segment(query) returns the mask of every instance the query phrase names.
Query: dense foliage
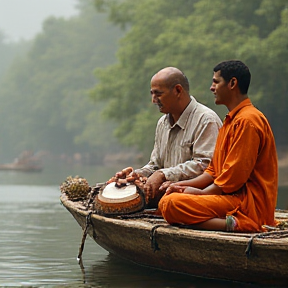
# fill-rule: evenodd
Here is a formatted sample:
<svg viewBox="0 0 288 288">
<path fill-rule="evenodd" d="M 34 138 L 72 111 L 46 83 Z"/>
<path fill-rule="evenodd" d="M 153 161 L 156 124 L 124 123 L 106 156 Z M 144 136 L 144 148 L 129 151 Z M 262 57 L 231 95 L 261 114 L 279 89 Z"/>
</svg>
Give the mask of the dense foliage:
<svg viewBox="0 0 288 288">
<path fill-rule="evenodd" d="M 155 122 L 159 115 L 149 102 L 149 84 L 151 76 L 161 68 L 167 66 L 175 66 L 183 70 L 190 81 L 191 92 L 199 101 L 208 105 L 222 116 L 226 113 L 226 109 L 215 107 L 213 96 L 209 90 L 213 68 L 218 62 L 229 59 L 239 59 L 243 61 L 250 67 L 252 75 L 252 83 L 249 94 L 255 105 L 266 114 L 273 128 L 278 146 L 288 143 L 286 118 L 287 112 L 288 42 L 288 4 L 286 0 L 271 1 L 267 0 L 176 0 L 144 0 L 140 1 L 128 0 L 121 1 L 111 0 L 96 0 L 99 9 L 110 11 L 111 19 L 118 25 L 131 28 L 122 39 L 118 54 L 118 63 L 96 73 L 100 80 L 95 88 L 94 95 L 95 99 L 106 99 L 107 103 L 103 113 L 109 117 L 117 120 L 119 124 L 115 133 L 124 144 L 136 145 L 141 149 L 150 148 L 153 140 Z"/>
<path fill-rule="evenodd" d="M 94 152 L 101 157 L 103 150 L 113 149 L 118 146 L 116 140 L 111 136 L 113 127 L 109 121 L 101 119 L 100 114 L 103 105 L 100 100 L 96 103 L 88 96 L 88 90 L 97 83 L 93 72 L 95 68 L 102 67 L 115 62 L 115 52 L 117 48 L 117 41 L 121 34 L 121 30 L 106 21 L 107 16 L 101 13 L 97 13 L 92 1 L 82 0 L 79 4 L 79 15 L 69 19 L 50 17 L 43 23 L 43 31 L 34 39 L 30 49 L 26 56 L 18 59 L 8 71 L 2 81 L 0 93 L 0 99 L 1 103 L 0 110 L 1 125 L 0 130 L 1 139 L 0 150 L 2 157 L 11 158 L 23 150 L 30 149 L 35 151 L 46 150 L 56 154 L 64 153 L 69 154 L 77 152 Z"/>
<path fill-rule="evenodd" d="M 255 105 L 266 114 L 272 126 L 278 146 L 288 145 L 286 114 L 287 116 L 288 40 L 288 5 L 287 0 L 142 0 L 78 0 L 79 14 L 69 19 L 51 17 L 44 22 L 43 31 L 29 43 L 4 43 L 4 36 L 0 32 L 0 86 L 0 114 L 1 124 L 0 159 L 10 159 L 25 149 L 46 150 L 56 153 L 95 152 L 96 157 L 102 158 L 108 154 L 122 151 L 123 147 L 119 143 L 143 151 L 147 160 L 152 148 L 156 123 L 160 115 L 158 109 L 151 104 L 150 89 L 150 79 L 154 73 L 166 66 L 175 66 L 184 71 L 190 81 L 190 92 L 200 101 L 218 112 L 221 117 L 225 116 L 226 108 L 215 106 L 213 96 L 209 90 L 213 67 L 220 61 L 235 58 L 242 60 L 250 67 L 252 74 L 252 83 L 249 94 Z M 24 52 L 28 48 L 27 56 L 11 59 L 20 51 Z"/>
</svg>

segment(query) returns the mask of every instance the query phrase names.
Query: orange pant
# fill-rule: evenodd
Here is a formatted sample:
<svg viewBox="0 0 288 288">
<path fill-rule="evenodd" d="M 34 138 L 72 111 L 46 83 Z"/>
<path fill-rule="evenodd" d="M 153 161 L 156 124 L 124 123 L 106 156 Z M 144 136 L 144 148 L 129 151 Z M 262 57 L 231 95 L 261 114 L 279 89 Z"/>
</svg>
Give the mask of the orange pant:
<svg viewBox="0 0 288 288">
<path fill-rule="evenodd" d="M 178 224 L 191 225 L 201 223 L 213 218 L 221 218 L 225 219 L 226 215 L 232 215 L 236 217 L 237 221 L 237 231 L 248 232 L 256 232 L 262 230 L 261 225 L 265 223 L 258 223 L 257 219 L 252 220 L 249 216 L 244 214 L 241 210 L 241 206 L 244 195 L 242 193 L 238 194 L 214 195 L 195 195 L 175 192 L 168 195 L 164 195 L 159 202 L 158 207 L 162 215 L 169 224 Z"/>
<path fill-rule="evenodd" d="M 164 195 L 160 201 L 158 206 L 163 216 L 169 224 L 184 224 L 188 225 L 200 223 L 208 220 L 214 218 L 225 218 L 228 211 L 232 211 L 238 206 L 240 205 L 241 199 L 238 195 L 195 195 L 191 194 L 179 193 L 176 192 L 168 195 Z"/>
</svg>

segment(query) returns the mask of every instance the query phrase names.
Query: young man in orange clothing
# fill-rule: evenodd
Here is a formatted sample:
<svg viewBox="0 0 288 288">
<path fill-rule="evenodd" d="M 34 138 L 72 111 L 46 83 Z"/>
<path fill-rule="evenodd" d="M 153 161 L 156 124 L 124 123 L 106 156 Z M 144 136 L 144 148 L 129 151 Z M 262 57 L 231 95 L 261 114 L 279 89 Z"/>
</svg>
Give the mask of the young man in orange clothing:
<svg viewBox="0 0 288 288">
<path fill-rule="evenodd" d="M 225 105 L 229 111 L 219 132 L 213 157 L 210 164 L 203 174 L 193 179 L 174 183 L 167 188 L 166 193 L 159 202 L 159 209 L 165 219 L 171 224 L 181 224 L 190 225 L 197 229 L 250 232 L 263 231 L 263 225 L 275 225 L 274 213 L 277 199 L 278 181 L 278 168 L 276 147 L 274 137 L 270 126 L 264 115 L 256 108 L 252 104 L 247 94 L 250 83 L 251 74 L 247 66 L 239 60 L 223 61 L 214 67 L 213 81 L 210 89 L 215 96 L 215 103 Z M 164 183 L 160 189 L 165 189 Z"/>
</svg>

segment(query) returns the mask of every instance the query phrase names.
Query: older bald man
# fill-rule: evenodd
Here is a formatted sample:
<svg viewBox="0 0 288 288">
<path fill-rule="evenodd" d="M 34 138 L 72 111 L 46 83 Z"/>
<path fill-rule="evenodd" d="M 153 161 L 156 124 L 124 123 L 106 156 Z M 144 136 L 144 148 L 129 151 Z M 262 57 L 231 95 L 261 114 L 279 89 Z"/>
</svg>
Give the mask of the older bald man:
<svg viewBox="0 0 288 288">
<path fill-rule="evenodd" d="M 174 67 L 166 67 L 155 74 L 151 80 L 151 89 L 150 91 L 153 103 L 159 107 L 159 111 L 165 114 L 159 120 L 156 129 L 154 148 L 151 154 L 150 161 L 143 167 L 134 171 L 137 173 L 148 178 L 144 188 L 144 192 L 148 203 L 148 207 L 153 208 L 157 207 L 159 200 L 163 196 L 165 189 L 160 191 L 159 188 L 165 181 L 177 181 L 194 178 L 204 172 L 211 160 L 219 130 L 222 125 L 222 122 L 216 113 L 209 108 L 197 102 L 195 98 L 189 94 L 189 81 L 182 71 Z M 121 172 L 117 172 L 116 175 L 121 176 Z"/>
</svg>

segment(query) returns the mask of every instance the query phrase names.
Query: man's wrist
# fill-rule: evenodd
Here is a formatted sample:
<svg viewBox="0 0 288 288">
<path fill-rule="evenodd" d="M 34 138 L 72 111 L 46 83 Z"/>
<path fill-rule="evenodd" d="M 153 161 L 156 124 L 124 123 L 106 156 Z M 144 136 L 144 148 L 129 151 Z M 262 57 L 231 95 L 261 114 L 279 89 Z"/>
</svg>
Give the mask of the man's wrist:
<svg viewBox="0 0 288 288">
<path fill-rule="evenodd" d="M 159 173 L 157 174 L 161 175 L 163 182 L 165 182 L 167 180 L 165 175 L 163 171 L 159 170 L 158 170 L 153 173 Z"/>
<path fill-rule="evenodd" d="M 138 174 L 138 175 L 143 177 L 147 177 L 147 178 L 153 174 L 152 172 L 147 169 L 137 169 L 133 171 Z"/>
</svg>

